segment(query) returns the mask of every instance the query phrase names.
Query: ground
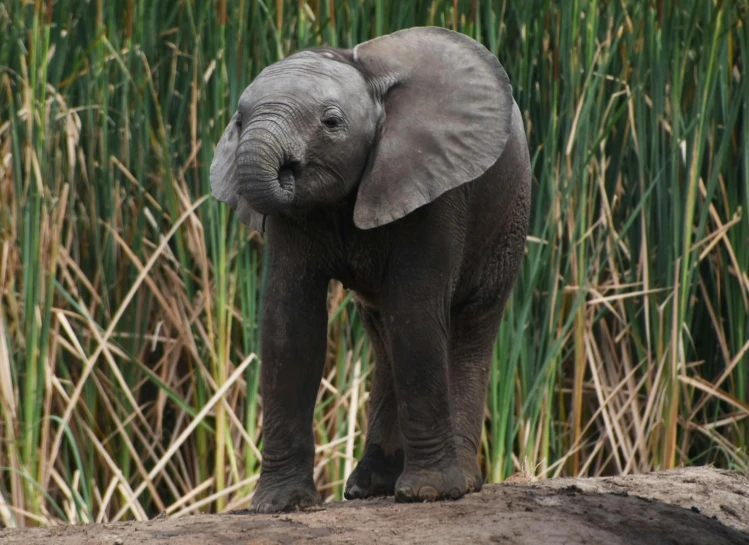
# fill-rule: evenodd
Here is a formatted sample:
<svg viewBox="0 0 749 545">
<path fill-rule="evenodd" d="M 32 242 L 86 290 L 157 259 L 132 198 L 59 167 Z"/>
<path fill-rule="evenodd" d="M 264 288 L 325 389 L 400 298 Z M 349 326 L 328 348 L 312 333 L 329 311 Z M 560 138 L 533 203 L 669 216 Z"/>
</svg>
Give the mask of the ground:
<svg viewBox="0 0 749 545">
<path fill-rule="evenodd" d="M 314 510 L 276 515 L 256 515 L 245 512 L 217 515 L 199 515 L 148 521 L 12 530 L 0 530 L 0 543 L 8 545 L 265 545 L 370 543 L 383 545 L 408 543 L 441 544 L 567 545 L 590 544 L 622 545 L 627 544 L 650 545 L 749 545 L 749 475 L 706 467 L 698 467 L 632 476 L 590 479 L 557 479 L 531 483 L 518 479 L 499 485 L 486 486 L 483 491 L 456 501 L 427 504 L 397 504 L 390 498 L 327 504 Z"/>
</svg>

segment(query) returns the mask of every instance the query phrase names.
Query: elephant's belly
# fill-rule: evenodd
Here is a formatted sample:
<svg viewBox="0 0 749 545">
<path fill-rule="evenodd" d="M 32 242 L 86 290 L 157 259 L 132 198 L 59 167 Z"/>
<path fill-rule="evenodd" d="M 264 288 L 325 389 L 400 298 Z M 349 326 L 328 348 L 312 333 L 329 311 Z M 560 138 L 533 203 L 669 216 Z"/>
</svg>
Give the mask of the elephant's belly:
<svg viewBox="0 0 749 545">
<path fill-rule="evenodd" d="M 386 266 L 389 248 L 387 237 L 375 236 L 370 232 L 356 231 L 352 224 L 344 236 L 336 237 L 336 247 L 330 250 L 329 255 L 334 256 L 334 262 L 330 263 L 331 277 L 341 282 L 346 289 L 354 292 L 356 300 L 368 306 L 376 306 L 378 297 L 386 283 Z"/>
<path fill-rule="evenodd" d="M 369 293 L 363 293 L 358 291 L 352 290 L 354 302 L 358 305 L 367 308 L 378 308 L 378 300 L 375 294 Z"/>
</svg>

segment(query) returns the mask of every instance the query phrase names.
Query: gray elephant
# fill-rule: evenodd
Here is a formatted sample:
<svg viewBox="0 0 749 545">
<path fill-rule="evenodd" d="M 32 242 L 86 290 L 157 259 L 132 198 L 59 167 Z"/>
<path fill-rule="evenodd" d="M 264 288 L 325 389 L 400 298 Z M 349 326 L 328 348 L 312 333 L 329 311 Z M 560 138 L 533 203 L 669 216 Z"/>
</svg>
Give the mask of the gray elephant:
<svg viewBox="0 0 749 545">
<path fill-rule="evenodd" d="M 261 474 L 252 505 L 260 513 L 315 505 L 321 501 L 312 478 L 314 458 L 313 412 L 326 354 L 327 286 L 332 278 L 355 292 L 358 309 L 375 353 L 376 367 L 371 388 L 369 422 L 363 455 L 344 487 L 346 499 L 394 494 L 396 501 L 455 499 L 482 487 L 478 455 L 491 353 L 505 305 L 521 264 L 529 219 L 531 170 L 523 123 L 507 75 L 495 56 L 468 36 L 441 28 L 419 26 L 362 43 L 352 50 L 320 48 L 301 51 L 264 69 L 241 95 L 236 113 L 219 141 L 210 172 L 214 196 L 234 209 L 240 221 L 266 232 L 268 269 L 262 304 L 261 377 L 264 443 Z"/>
</svg>

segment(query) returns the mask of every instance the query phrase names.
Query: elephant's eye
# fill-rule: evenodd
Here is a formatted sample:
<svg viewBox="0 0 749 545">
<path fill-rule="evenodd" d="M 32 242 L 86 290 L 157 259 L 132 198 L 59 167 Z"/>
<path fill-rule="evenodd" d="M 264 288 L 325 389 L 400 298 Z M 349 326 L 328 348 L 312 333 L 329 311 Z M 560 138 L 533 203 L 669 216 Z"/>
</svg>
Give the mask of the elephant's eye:
<svg viewBox="0 0 749 545">
<path fill-rule="evenodd" d="M 322 123 L 329 129 L 335 129 L 340 127 L 344 124 L 342 118 L 335 114 L 328 114 L 322 119 Z"/>
</svg>

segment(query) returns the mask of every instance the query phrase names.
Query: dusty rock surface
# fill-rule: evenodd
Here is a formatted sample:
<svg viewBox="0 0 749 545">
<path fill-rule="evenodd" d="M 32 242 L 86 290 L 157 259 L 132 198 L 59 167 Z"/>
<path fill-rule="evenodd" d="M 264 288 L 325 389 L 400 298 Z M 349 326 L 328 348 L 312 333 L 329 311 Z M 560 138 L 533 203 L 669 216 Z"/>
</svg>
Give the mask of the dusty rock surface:
<svg viewBox="0 0 749 545">
<path fill-rule="evenodd" d="M 531 483 L 520 480 L 500 485 L 486 486 L 483 491 L 454 502 L 426 504 L 396 504 L 392 498 L 327 504 L 315 510 L 275 515 L 257 515 L 244 512 L 215 515 L 199 515 L 159 520 L 45 528 L 0 530 L 0 542 L 4 545 L 191 545 L 392 544 L 429 544 L 580 545 L 584 544 L 629 545 L 749 545 L 749 475 L 702 467 L 631 476 L 591 479 L 560 479 Z"/>
</svg>

